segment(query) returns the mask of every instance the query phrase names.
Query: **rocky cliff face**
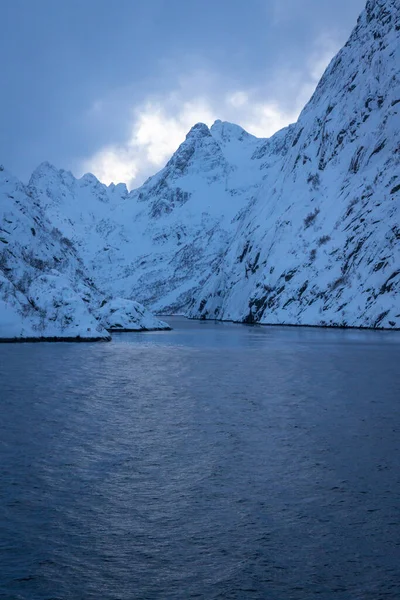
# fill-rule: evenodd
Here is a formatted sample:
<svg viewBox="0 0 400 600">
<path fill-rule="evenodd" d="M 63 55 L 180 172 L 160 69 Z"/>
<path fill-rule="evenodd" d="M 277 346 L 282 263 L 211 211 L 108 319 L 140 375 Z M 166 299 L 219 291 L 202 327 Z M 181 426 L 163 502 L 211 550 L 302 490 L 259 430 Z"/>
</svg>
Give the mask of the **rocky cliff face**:
<svg viewBox="0 0 400 600">
<path fill-rule="evenodd" d="M 112 297 L 133 298 L 160 312 L 183 312 L 193 317 L 271 323 L 400 328 L 400 227 L 399 223 L 400 161 L 400 5 L 398 0 L 369 0 L 347 44 L 333 60 L 297 122 L 268 139 L 257 139 L 236 125 L 217 121 L 210 129 L 202 124 L 195 125 L 165 167 L 138 189 L 129 193 L 124 185 L 106 187 L 90 174 L 78 179 L 45 163 L 35 171 L 27 188 L 27 193 L 64 237 L 70 239 L 96 286 Z"/>
</svg>

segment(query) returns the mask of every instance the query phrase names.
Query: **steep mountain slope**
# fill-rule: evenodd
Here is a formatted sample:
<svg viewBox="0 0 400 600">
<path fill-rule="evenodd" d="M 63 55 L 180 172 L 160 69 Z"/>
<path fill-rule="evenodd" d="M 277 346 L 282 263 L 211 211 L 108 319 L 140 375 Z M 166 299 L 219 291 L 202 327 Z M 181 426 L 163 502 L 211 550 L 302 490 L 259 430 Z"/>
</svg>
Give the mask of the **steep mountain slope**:
<svg viewBox="0 0 400 600">
<path fill-rule="evenodd" d="M 382 327 L 400 327 L 400 227 L 399 212 L 400 190 L 400 3 L 396 0 L 370 0 L 348 42 L 331 63 L 296 125 L 287 132 L 286 153 L 281 162 L 269 167 L 261 190 L 240 221 L 237 232 L 215 273 L 201 290 L 201 297 L 192 301 L 191 316 L 277 323 Z"/>
<path fill-rule="evenodd" d="M 110 336 L 106 329 L 122 329 L 165 328 L 166 324 L 159 321 L 138 304 L 131 301 L 111 299 L 97 288 L 69 239 L 62 236 L 61 232 L 52 226 L 40 208 L 23 185 L 0 167 L 0 339 L 54 339 L 109 340 Z"/>
<path fill-rule="evenodd" d="M 346 46 L 335 57 L 297 122 L 266 140 L 254 138 L 239 126 L 218 121 L 210 128 L 200 123 L 194 126 L 164 169 L 129 194 L 123 185 L 105 187 L 89 174 L 78 180 L 69 173 L 44 164 L 32 176 L 27 190 L 53 223 L 74 244 L 96 284 L 111 296 L 134 298 L 161 312 L 184 312 L 194 317 L 228 319 L 253 322 L 400 328 L 399 288 L 400 284 L 399 226 L 400 54 L 399 0 L 369 0 Z"/>
<path fill-rule="evenodd" d="M 164 169 L 146 181 L 142 187 L 128 194 L 124 185 L 105 187 L 90 174 L 77 181 L 70 173 L 58 170 L 48 164 L 41 165 L 33 174 L 29 184 L 29 192 L 43 208 L 51 221 L 75 244 L 96 281 L 110 293 L 135 298 L 157 310 L 169 311 L 184 310 L 226 250 L 236 225 L 235 217 L 248 203 L 255 193 L 262 179 L 264 163 L 264 146 L 269 142 L 255 138 L 236 125 L 217 121 L 211 129 L 202 124 L 195 125 Z M 273 151 L 280 152 L 279 144 L 273 143 L 269 159 L 272 160 Z"/>
</svg>

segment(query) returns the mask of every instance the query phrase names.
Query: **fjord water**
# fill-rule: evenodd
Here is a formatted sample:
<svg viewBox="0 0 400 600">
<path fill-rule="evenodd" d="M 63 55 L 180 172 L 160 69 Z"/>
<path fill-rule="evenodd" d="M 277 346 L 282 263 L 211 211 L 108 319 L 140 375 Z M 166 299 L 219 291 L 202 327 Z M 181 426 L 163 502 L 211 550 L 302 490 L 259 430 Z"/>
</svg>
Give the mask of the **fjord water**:
<svg viewBox="0 0 400 600">
<path fill-rule="evenodd" d="M 188 321 L 177 317 L 169 319 L 174 331 L 116 335 L 110 344 L 8 344 L 0 346 L 0 598 L 10 600 L 244 599 L 379 599 L 400 597 L 400 333 L 390 332 L 247 326 L 222 323 Z"/>
</svg>

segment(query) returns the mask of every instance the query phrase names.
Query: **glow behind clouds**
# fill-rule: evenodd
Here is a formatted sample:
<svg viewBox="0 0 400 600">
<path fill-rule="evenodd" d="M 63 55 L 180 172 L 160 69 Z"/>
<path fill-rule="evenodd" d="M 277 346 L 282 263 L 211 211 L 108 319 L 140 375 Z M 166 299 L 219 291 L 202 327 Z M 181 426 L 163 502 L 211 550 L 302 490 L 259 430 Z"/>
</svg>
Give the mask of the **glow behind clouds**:
<svg viewBox="0 0 400 600">
<path fill-rule="evenodd" d="M 339 48 L 339 44 L 328 37 L 321 37 L 315 45 L 314 51 L 309 58 L 307 64 L 308 71 L 306 77 L 302 78 L 300 73 L 287 71 L 276 77 L 273 90 L 264 94 L 261 88 L 251 90 L 235 90 L 222 95 L 219 89 L 209 90 L 207 96 L 199 98 L 190 97 L 191 88 L 195 82 L 196 75 L 180 82 L 180 88 L 165 96 L 145 102 L 142 106 L 132 108 L 131 120 L 126 124 L 130 135 L 121 143 L 108 145 L 97 151 L 94 155 L 83 161 L 80 175 L 88 171 L 93 173 L 102 181 L 107 184 L 123 181 L 130 187 L 140 185 L 147 177 L 163 166 L 185 138 L 186 134 L 195 123 L 202 122 L 210 126 L 217 118 L 239 124 L 249 132 L 258 137 L 268 137 L 297 119 L 300 111 L 311 96 L 314 89 L 329 62 Z M 286 109 L 280 105 L 279 98 L 286 95 L 289 100 L 286 104 Z M 205 74 L 200 72 L 197 77 L 200 83 L 204 80 Z M 270 98 L 262 101 L 263 95 Z M 214 76 L 210 80 L 215 81 L 218 79 Z M 200 88 L 201 84 L 193 87 Z"/>
<path fill-rule="evenodd" d="M 71 0 L 67 2 L 20 0 L 3 0 L 0 50 L 2 57 L 2 93 L 0 97 L 0 161 L 24 181 L 41 161 L 48 161 L 79 176 L 90 169 L 104 182 L 125 180 L 132 188 L 163 166 L 193 125 L 201 120 L 210 126 L 217 119 L 235 122 L 257 136 L 268 136 L 294 120 L 311 95 L 322 72 L 335 52 L 346 40 L 366 0 L 246 0 L 137 0 Z"/>
</svg>

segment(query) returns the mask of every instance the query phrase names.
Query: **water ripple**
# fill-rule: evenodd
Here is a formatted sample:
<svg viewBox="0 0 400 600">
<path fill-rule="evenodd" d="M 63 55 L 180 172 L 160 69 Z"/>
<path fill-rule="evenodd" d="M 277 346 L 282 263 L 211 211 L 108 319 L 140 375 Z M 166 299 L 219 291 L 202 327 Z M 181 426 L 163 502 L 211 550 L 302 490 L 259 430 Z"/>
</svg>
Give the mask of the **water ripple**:
<svg viewBox="0 0 400 600">
<path fill-rule="evenodd" d="M 54 600 L 211 599 L 332 600 L 400 598 L 400 434 L 400 342 L 398 334 L 391 333 L 250 327 L 221 324 L 188 322 L 176 319 L 174 332 L 119 335 L 109 344 L 32 344 L 0 346 L 0 597 L 9 600 Z"/>
</svg>

